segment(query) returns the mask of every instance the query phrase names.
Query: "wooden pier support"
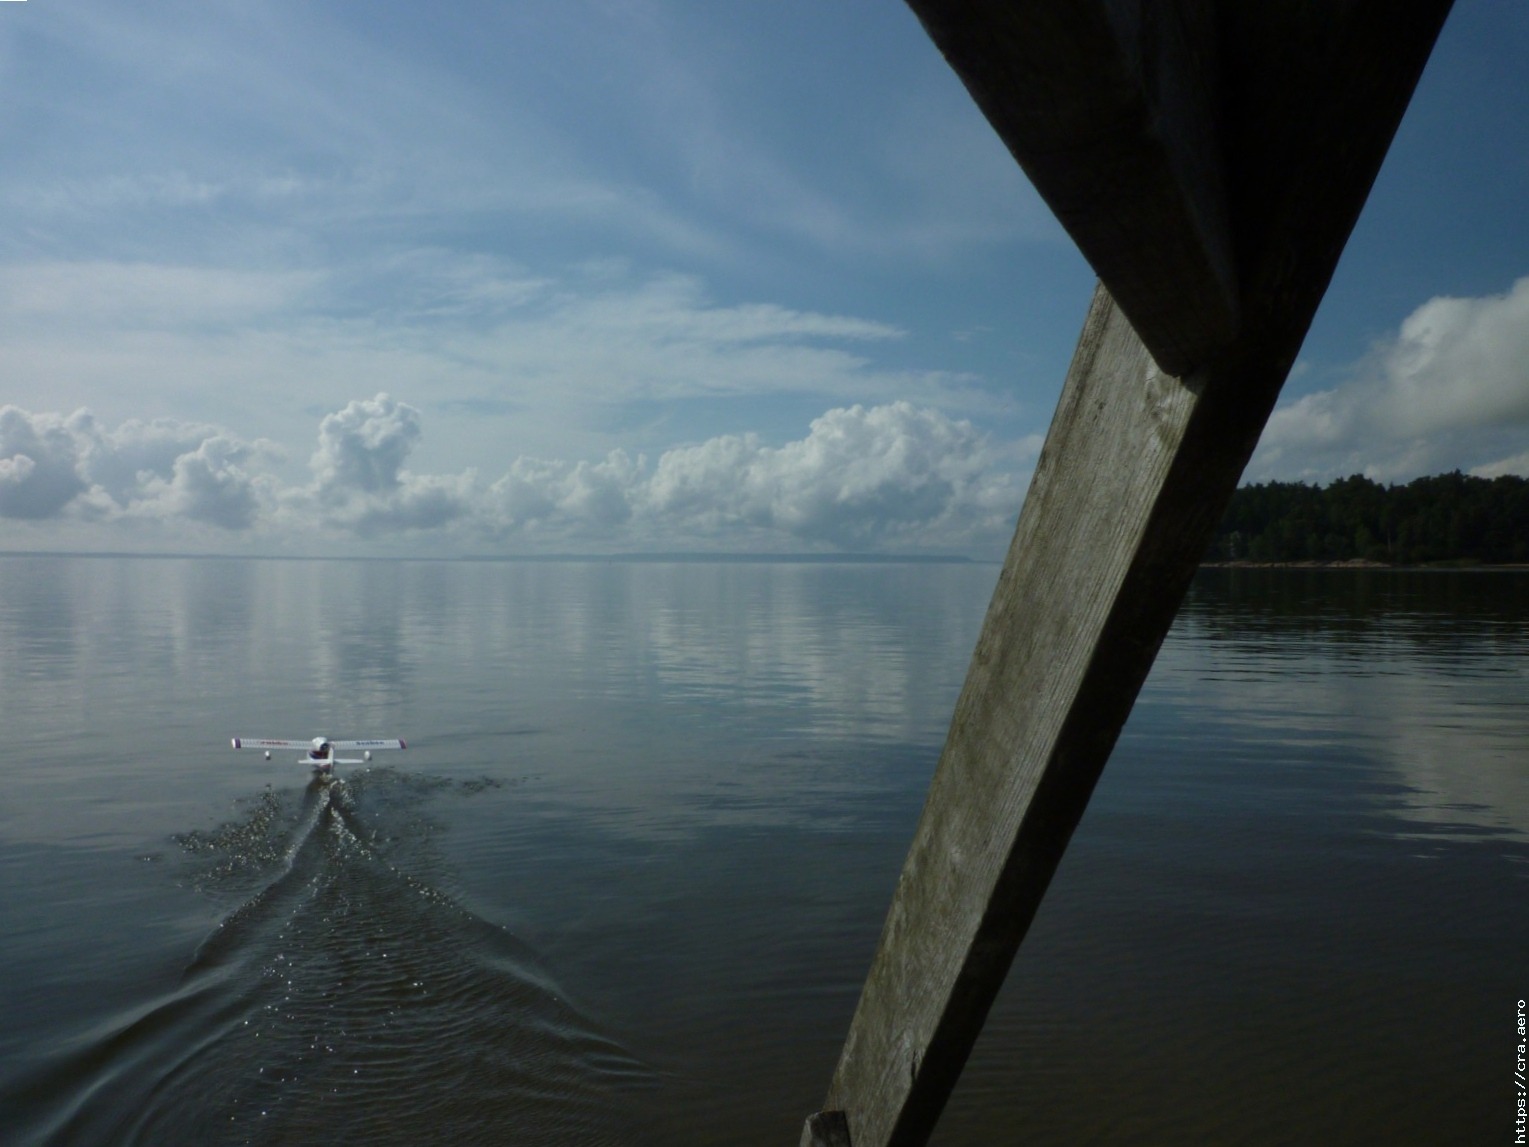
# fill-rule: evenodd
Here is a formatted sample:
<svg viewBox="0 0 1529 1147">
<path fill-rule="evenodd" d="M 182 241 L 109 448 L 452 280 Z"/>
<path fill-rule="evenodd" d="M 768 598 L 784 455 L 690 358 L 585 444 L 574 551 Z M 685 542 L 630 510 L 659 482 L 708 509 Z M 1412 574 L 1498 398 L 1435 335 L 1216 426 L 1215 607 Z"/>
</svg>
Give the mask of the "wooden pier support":
<svg viewBox="0 0 1529 1147">
<path fill-rule="evenodd" d="M 801 1145 L 920 1147 L 932 1132 L 1284 382 L 1448 10 L 1450 0 L 1273 0 L 1258 5 L 1191 0 L 910 0 L 912 6 L 1101 277 L 952 721 L 951 728 L 822 1112 L 804 1127 Z"/>
</svg>

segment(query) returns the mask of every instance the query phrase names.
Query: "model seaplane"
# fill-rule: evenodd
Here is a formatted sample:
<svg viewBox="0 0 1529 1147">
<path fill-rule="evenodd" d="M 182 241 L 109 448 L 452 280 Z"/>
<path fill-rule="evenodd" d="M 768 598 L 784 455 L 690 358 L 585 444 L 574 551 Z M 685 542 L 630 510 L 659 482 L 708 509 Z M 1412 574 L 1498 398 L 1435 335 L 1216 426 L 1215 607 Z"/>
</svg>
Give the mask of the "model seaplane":
<svg viewBox="0 0 1529 1147">
<path fill-rule="evenodd" d="M 402 739 L 333 740 L 323 737 L 316 737 L 309 740 L 258 739 L 234 737 L 231 742 L 234 749 L 264 749 L 265 760 L 271 759 L 271 750 L 303 750 L 304 754 L 299 763 L 306 762 L 318 773 L 329 775 L 336 764 L 361 764 L 370 761 L 374 750 L 404 750 L 407 746 Z M 362 751 L 362 758 L 338 758 L 336 751 Z"/>
</svg>

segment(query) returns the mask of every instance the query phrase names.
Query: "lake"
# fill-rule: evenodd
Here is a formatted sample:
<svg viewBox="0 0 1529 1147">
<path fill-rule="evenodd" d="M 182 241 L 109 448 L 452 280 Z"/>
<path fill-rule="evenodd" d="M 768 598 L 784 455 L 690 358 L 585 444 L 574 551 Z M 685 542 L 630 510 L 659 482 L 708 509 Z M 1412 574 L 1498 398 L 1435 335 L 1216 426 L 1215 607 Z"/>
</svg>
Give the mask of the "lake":
<svg viewBox="0 0 1529 1147">
<path fill-rule="evenodd" d="M 295 561 L 0 556 L 0 1142 L 22 1144 L 793 1144 L 828 1083 L 998 570 L 982 564 Z M 936 1144 L 1510 1142 L 1515 1011 L 1529 976 L 1529 573 L 1219 570 L 1200 573 L 935 1136 Z M 405 737 L 411 746 L 317 782 L 294 753 L 233 752 L 229 737 L 304 737 Z"/>
</svg>

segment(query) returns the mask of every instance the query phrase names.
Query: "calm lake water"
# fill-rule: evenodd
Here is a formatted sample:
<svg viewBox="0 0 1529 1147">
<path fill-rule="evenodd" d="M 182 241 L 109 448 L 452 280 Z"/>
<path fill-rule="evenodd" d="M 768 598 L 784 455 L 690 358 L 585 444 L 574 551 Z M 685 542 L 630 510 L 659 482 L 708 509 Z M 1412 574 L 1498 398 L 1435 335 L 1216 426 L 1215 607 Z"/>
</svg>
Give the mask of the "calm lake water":
<svg viewBox="0 0 1529 1147">
<path fill-rule="evenodd" d="M 0 1142 L 22 1144 L 792 1144 L 826 1088 L 997 572 L 995 566 L 347 562 L 0 557 Z M 936 1137 L 937 1144 L 1510 1142 L 1515 1009 L 1529 974 L 1529 574 L 1208 570 L 1181 613 Z M 229 736 L 406 737 L 411 747 L 319 785 L 291 753 L 232 752 Z"/>
</svg>

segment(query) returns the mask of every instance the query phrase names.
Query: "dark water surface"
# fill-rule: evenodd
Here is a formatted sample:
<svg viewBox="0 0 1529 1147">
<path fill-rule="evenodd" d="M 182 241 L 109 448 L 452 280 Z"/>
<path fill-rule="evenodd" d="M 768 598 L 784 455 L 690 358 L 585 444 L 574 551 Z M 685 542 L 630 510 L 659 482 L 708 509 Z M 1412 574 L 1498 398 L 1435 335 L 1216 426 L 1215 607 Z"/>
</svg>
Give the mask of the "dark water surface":
<svg viewBox="0 0 1529 1147">
<path fill-rule="evenodd" d="M 394 563 L 0 557 L 0 1144 L 792 1144 L 825 1090 L 997 571 L 992 566 Z M 1202 574 L 1161 656 L 935 1139 L 939 1144 L 1508 1142 L 1516 1008 L 1529 980 L 1529 574 L 1218 571 Z M 318 784 L 286 753 L 270 761 L 225 747 L 232 736 L 406 736 L 412 747 Z"/>
</svg>

